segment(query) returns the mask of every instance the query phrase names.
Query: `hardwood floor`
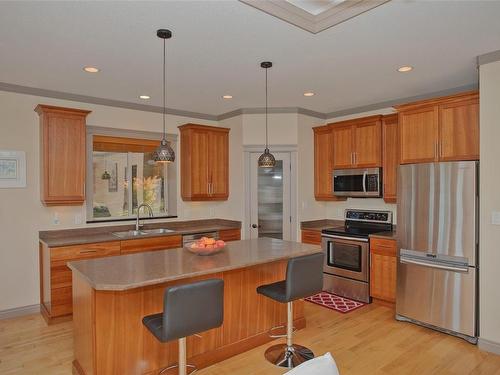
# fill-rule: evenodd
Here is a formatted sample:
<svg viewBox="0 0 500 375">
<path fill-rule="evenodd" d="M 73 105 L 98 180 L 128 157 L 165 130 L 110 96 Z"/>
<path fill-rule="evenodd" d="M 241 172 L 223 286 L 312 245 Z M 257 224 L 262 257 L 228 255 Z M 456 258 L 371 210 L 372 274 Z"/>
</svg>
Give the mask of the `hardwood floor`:
<svg viewBox="0 0 500 375">
<path fill-rule="evenodd" d="M 295 341 L 310 348 L 318 355 L 330 351 L 334 357 L 342 375 L 375 374 L 444 374 L 500 374 L 500 356 L 480 351 L 477 347 L 459 339 L 407 323 L 395 322 L 392 309 L 379 305 L 373 304 L 344 315 L 306 302 L 305 309 L 308 328 L 295 333 Z M 19 374 L 33 374 L 70 375 L 73 349 L 72 332 L 72 323 L 68 322 L 47 326 L 40 315 L 0 321 L 0 375 Z M 221 375 L 248 374 L 263 375 L 284 374 L 286 370 L 274 367 L 264 360 L 263 353 L 271 344 L 267 344 L 200 371 L 198 375 Z"/>
</svg>

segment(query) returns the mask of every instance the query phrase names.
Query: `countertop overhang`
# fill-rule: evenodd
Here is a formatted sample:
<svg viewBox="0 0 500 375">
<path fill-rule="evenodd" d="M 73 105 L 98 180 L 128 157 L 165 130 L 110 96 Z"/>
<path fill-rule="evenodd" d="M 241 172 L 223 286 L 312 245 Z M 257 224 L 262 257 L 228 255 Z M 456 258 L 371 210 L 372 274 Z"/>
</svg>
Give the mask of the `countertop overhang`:
<svg viewBox="0 0 500 375">
<path fill-rule="evenodd" d="M 70 262 L 68 264 L 72 271 L 86 280 L 95 290 L 106 291 L 121 291 L 183 279 L 253 266 L 320 252 L 322 251 L 319 246 L 267 238 L 254 239 L 229 242 L 223 252 L 210 256 L 199 256 L 191 253 L 185 249 L 181 248 L 86 260 Z"/>
</svg>

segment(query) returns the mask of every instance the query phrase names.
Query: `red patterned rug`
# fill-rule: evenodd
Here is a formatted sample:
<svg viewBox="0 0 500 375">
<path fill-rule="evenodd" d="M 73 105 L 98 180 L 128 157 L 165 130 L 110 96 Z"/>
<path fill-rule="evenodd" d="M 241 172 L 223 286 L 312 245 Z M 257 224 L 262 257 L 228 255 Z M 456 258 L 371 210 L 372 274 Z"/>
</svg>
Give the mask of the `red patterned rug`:
<svg viewBox="0 0 500 375">
<path fill-rule="evenodd" d="M 305 298 L 305 300 L 325 307 L 343 313 L 347 313 L 359 308 L 366 304 L 360 302 L 349 299 L 324 291 L 310 297 Z"/>
</svg>

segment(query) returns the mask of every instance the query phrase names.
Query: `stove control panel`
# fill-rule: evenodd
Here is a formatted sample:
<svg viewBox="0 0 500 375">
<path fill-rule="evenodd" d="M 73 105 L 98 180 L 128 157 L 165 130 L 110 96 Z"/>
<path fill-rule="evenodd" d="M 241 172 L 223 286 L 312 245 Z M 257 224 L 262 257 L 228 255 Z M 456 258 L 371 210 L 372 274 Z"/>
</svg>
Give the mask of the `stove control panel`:
<svg viewBox="0 0 500 375">
<path fill-rule="evenodd" d="M 385 211 L 363 210 L 357 210 L 345 209 L 345 220 L 362 221 L 376 222 L 383 223 L 392 223 L 392 211 Z"/>
</svg>

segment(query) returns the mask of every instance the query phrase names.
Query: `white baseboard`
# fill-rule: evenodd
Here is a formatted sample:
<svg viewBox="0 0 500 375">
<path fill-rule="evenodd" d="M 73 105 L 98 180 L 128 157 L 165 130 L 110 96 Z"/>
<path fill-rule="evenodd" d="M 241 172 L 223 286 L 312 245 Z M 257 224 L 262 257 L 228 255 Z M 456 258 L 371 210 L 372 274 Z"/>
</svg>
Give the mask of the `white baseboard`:
<svg viewBox="0 0 500 375">
<path fill-rule="evenodd" d="M 0 311 L 0 320 L 8 319 L 28 315 L 39 313 L 40 313 L 40 305 L 38 304 L 34 304 L 36 305 L 31 305 L 15 308 L 3 310 Z"/>
<path fill-rule="evenodd" d="M 478 345 L 479 349 L 499 355 L 500 355 L 500 343 L 499 343 L 481 338 L 479 338 L 478 341 Z"/>
</svg>

